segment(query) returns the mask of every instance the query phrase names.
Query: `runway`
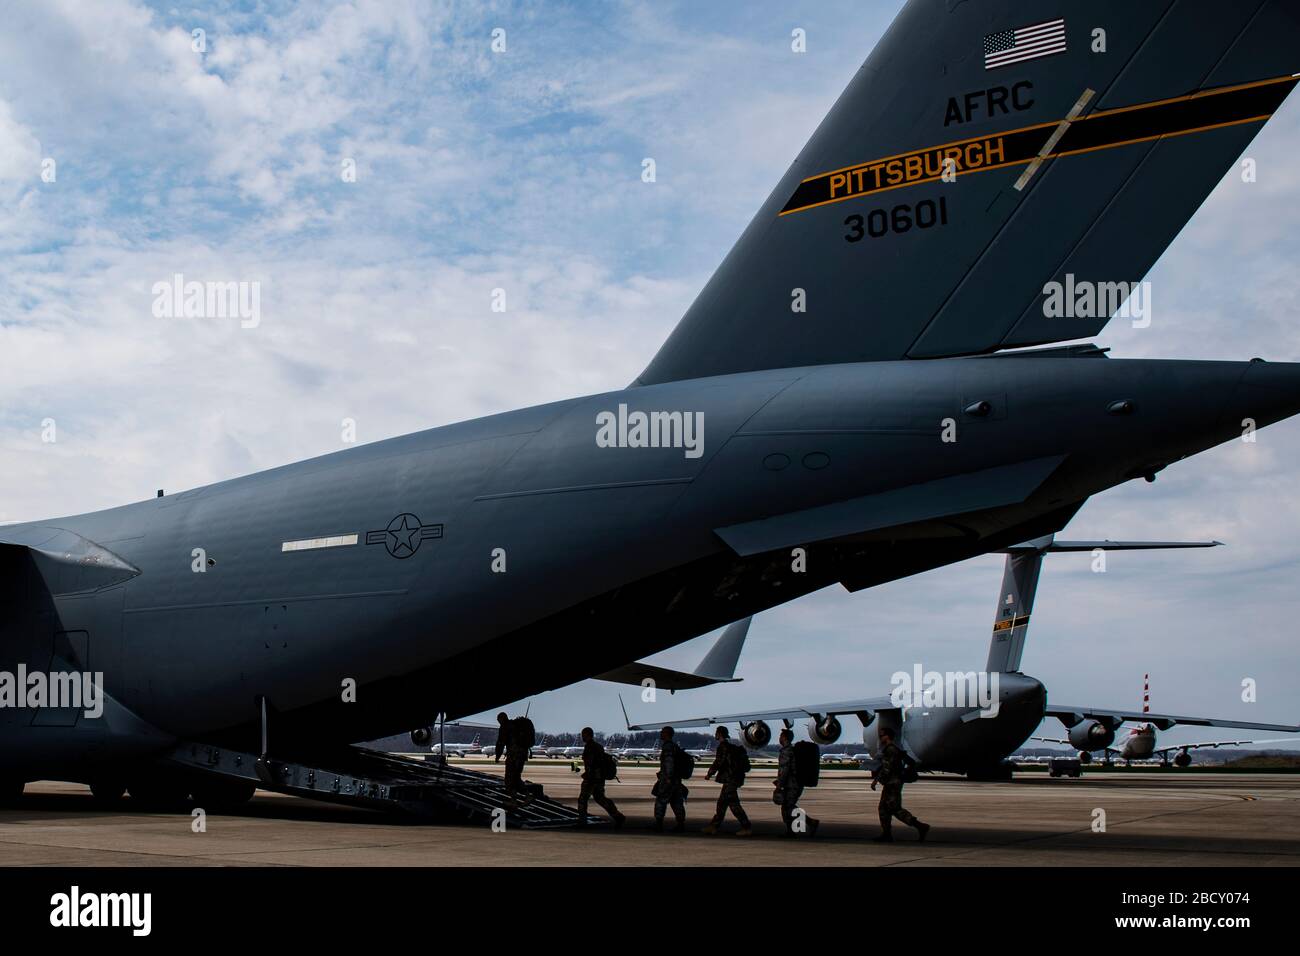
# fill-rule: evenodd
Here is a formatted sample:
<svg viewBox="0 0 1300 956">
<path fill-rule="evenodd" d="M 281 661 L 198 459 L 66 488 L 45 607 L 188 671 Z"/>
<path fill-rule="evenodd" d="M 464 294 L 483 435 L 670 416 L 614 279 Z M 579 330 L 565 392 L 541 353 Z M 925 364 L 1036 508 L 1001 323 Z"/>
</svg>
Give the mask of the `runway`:
<svg viewBox="0 0 1300 956">
<path fill-rule="evenodd" d="M 1071 781 L 1031 773 L 1008 783 L 972 783 L 956 778 L 926 778 L 905 788 L 905 805 L 934 828 L 924 845 L 910 828 L 895 824 L 896 844 L 875 844 L 877 795 L 862 771 L 825 771 L 820 786 L 806 793 L 802 806 L 823 823 L 816 838 L 785 836 L 778 809 L 770 800 L 773 770 L 755 770 L 741 793 L 756 830 L 753 839 L 736 839 L 730 818 L 726 835 L 706 836 L 699 832 L 711 814 L 718 787 L 701 779 L 690 781 L 689 832 L 679 835 L 651 833 L 653 767 L 625 768 L 607 790 L 630 819 L 626 830 L 492 831 L 486 827 L 417 825 L 364 811 L 261 792 L 237 814 L 207 816 L 207 832 L 194 833 L 190 814 L 132 812 L 129 797 L 109 811 L 93 807 L 87 788 L 68 784 L 32 783 L 18 807 L 0 810 L 0 866 L 383 866 L 606 865 L 653 866 L 1012 866 L 1105 865 L 1115 866 L 1300 865 L 1300 776 L 1159 772 L 1094 775 Z M 544 784 L 548 795 L 572 803 L 580 783 L 567 762 L 533 761 L 525 777 Z M 1104 833 L 1093 829 L 1104 811 Z"/>
</svg>

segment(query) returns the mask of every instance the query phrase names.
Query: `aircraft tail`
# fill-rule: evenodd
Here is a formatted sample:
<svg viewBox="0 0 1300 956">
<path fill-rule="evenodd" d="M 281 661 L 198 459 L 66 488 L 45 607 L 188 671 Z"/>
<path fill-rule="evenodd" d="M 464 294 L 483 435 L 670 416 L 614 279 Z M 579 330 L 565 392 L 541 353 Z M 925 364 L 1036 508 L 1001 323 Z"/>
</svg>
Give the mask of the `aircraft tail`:
<svg viewBox="0 0 1300 956">
<path fill-rule="evenodd" d="M 1134 288 L 1296 84 L 1300 65 L 1300 5 L 1291 0 L 1242 0 L 1214 4 L 1184 0 L 1096 0 L 1085 5 L 1053 0 L 992 0 L 980 3 L 909 0 L 636 384 L 647 384 L 770 368 L 971 354 L 1095 336 L 1119 307 L 1146 308 Z"/>
<path fill-rule="evenodd" d="M 1222 546 L 1220 541 L 1179 542 L 1173 541 L 1057 541 L 1049 535 L 1001 551 L 1007 555 L 994 623 L 986 670 L 990 672 L 1019 672 L 1043 558 L 1047 553 L 1143 550 L 1165 550 Z M 1144 707 L 1149 701 L 1144 689 Z"/>
<path fill-rule="evenodd" d="M 1008 672 L 1019 671 L 1030 616 L 1032 609 L 1044 553 L 1039 544 L 1050 544 L 1050 537 L 1029 543 L 1029 547 L 1007 554 L 986 669 L 989 672 Z"/>
</svg>

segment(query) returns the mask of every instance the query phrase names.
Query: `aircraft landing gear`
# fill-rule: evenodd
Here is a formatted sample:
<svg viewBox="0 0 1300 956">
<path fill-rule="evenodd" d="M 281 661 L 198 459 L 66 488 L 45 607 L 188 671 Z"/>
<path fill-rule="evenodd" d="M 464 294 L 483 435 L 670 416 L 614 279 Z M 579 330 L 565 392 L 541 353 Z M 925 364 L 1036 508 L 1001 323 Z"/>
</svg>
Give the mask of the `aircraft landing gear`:
<svg viewBox="0 0 1300 956">
<path fill-rule="evenodd" d="M 986 767 L 982 767 L 967 771 L 966 775 L 968 780 L 987 782 L 1007 782 L 1013 780 L 1013 773 L 1016 768 L 1016 764 L 1009 762 L 1003 762 L 998 764 Z"/>
<path fill-rule="evenodd" d="M 250 782 L 212 777 L 212 779 L 196 780 L 193 785 L 191 793 L 194 805 L 208 811 L 219 811 L 231 810 L 248 802 L 253 796 L 257 787 Z"/>
<path fill-rule="evenodd" d="M 152 774 L 130 782 L 128 789 L 133 802 L 146 811 L 159 812 L 176 812 L 189 809 L 189 791 L 184 782 L 170 775 Z"/>
<path fill-rule="evenodd" d="M 254 782 L 215 775 L 193 775 L 183 772 L 151 773 L 131 782 L 128 787 L 132 800 L 145 810 L 157 812 L 180 812 L 197 806 L 209 812 L 220 812 L 234 809 L 251 799 L 258 787 Z"/>
</svg>

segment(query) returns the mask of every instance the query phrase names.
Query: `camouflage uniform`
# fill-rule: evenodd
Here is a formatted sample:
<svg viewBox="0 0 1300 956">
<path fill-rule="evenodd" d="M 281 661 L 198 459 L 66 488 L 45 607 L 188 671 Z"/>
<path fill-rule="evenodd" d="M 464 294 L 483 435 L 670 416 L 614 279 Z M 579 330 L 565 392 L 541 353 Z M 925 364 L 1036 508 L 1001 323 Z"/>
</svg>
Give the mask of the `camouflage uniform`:
<svg viewBox="0 0 1300 956">
<path fill-rule="evenodd" d="M 722 823 L 729 808 L 745 832 L 750 829 L 750 822 L 740 802 L 738 791 L 745 778 L 735 771 L 733 749 L 740 746 L 727 741 L 721 741 L 715 754 L 715 759 L 707 774 L 710 778 L 715 776 L 721 787 L 715 811 L 710 826 L 717 829 Z"/>
<path fill-rule="evenodd" d="M 657 782 L 652 792 L 655 797 L 654 816 L 656 828 L 662 828 L 667 809 L 670 805 L 675 815 L 677 830 L 684 829 L 686 816 L 685 807 L 685 798 L 687 791 L 680 778 L 677 764 L 678 746 L 670 741 L 661 745 L 659 771 L 657 777 Z"/>
<path fill-rule="evenodd" d="M 895 817 L 905 824 L 920 829 L 924 826 L 908 811 L 902 807 L 902 795 L 904 766 L 907 758 L 903 750 L 895 743 L 891 742 L 881 747 L 879 755 L 879 767 L 876 773 L 876 782 L 882 786 L 882 793 L 879 805 L 879 817 L 884 837 L 889 837 L 892 831 L 892 818 Z"/>
<path fill-rule="evenodd" d="M 782 818 L 789 832 L 793 832 L 794 813 L 797 808 L 804 789 L 797 781 L 795 763 L 795 750 L 792 742 L 780 748 L 778 758 L 778 773 L 776 779 L 776 789 L 781 809 Z"/>
<path fill-rule="evenodd" d="M 605 751 L 597 741 L 593 740 L 585 744 L 582 757 L 583 769 L 582 782 L 577 807 L 581 823 L 585 824 L 587 820 L 589 802 L 593 800 L 617 822 L 622 820 L 623 816 L 618 810 L 613 800 L 605 794 L 605 780 L 601 767 Z"/>
</svg>

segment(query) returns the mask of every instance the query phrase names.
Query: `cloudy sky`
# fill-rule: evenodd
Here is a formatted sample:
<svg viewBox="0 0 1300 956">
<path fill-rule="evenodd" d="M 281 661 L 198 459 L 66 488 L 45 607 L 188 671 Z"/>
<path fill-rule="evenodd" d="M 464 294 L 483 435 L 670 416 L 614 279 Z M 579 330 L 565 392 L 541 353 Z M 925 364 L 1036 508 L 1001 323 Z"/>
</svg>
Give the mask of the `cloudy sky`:
<svg viewBox="0 0 1300 956">
<path fill-rule="evenodd" d="M 0 59 L 0 522 L 88 511 L 224 479 L 339 449 L 342 419 L 354 419 L 361 442 L 626 384 L 642 369 L 877 40 L 898 2 L 415 3 L 395 2 L 178 6 L 118 0 L 10 5 Z M 1092 574 L 1087 556 L 1054 556 L 1045 569 L 1024 666 L 1064 702 L 1136 707 L 1148 671 L 1155 709 L 1266 721 L 1300 719 L 1300 660 L 1293 621 L 1300 620 L 1300 512 L 1293 489 L 1300 459 L 1300 422 L 1290 421 L 1168 469 L 1155 484 L 1134 483 L 1093 498 L 1066 532 L 1070 537 L 1216 537 L 1229 545 L 1211 552 L 1111 556 L 1107 574 Z M 1119 356 L 1300 360 L 1300 281 L 1295 210 L 1300 207 L 1300 103 L 1290 101 L 1250 147 L 1258 181 L 1227 177 L 1152 272 L 1152 326 L 1113 322 L 1098 341 Z M 758 617 L 740 666 L 745 683 L 635 707 L 642 719 L 887 693 L 890 674 L 918 662 L 940 671 L 983 664 L 1001 564 L 989 556 L 854 595 L 832 588 Z M 152 286 L 178 272 L 192 279 L 260 282 L 260 323 L 157 319 Z M 541 728 L 619 727 L 616 688 L 590 681 L 531 702 Z M 694 665 L 708 638 L 661 655 L 662 661 Z M 807 53 L 790 52 L 793 28 L 807 30 Z M 1240 700 L 1244 678 L 1258 681 L 1258 703 Z M 492 290 L 505 289 L 508 311 L 492 312 Z M 640 180 L 645 157 L 656 160 L 657 182 Z M 1174 730 L 1165 741 L 1200 739 L 1204 732 Z M 56 424 L 57 442 L 41 441 L 45 419 Z M 496 30 L 504 30 L 505 53 L 490 48 Z"/>
</svg>

